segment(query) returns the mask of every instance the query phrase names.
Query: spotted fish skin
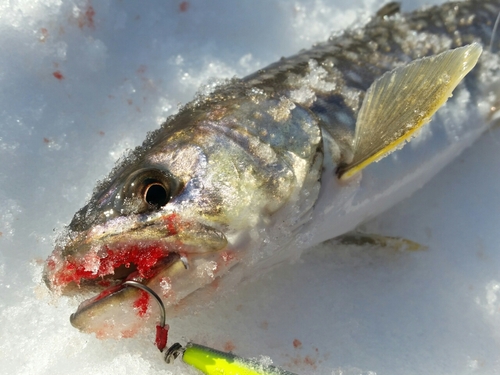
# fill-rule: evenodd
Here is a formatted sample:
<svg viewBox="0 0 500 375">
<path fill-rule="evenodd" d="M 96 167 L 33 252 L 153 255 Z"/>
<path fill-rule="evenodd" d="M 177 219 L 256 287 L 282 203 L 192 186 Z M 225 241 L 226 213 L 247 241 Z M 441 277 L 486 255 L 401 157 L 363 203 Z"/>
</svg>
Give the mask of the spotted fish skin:
<svg viewBox="0 0 500 375">
<path fill-rule="evenodd" d="M 71 319 L 74 327 L 103 336 L 129 337 L 144 324 L 154 307 L 137 290 L 123 287 L 123 280 L 135 280 L 145 284 L 161 296 L 170 314 L 203 306 L 213 298 L 214 290 L 227 290 L 243 279 L 249 278 L 286 259 L 297 257 L 305 248 L 346 232 L 414 191 L 476 138 L 486 127 L 485 122 L 497 97 L 491 86 L 497 78 L 496 54 L 486 51 L 473 71 L 466 77 L 444 109 L 450 113 L 467 113 L 468 118 L 456 119 L 471 126 L 439 127 L 439 112 L 425 137 L 420 137 L 395 155 L 363 171 L 362 181 L 341 182 L 334 174 L 339 166 L 348 165 L 354 154 L 355 127 L 364 101 L 375 82 L 396 69 L 462 46 L 479 44 L 486 48 L 490 42 L 494 23 L 500 8 L 500 1 L 455 2 L 403 15 L 392 10 L 379 12 L 364 28 L 349 30 L 294 56 L 284 59 L 242 79 L 234 79 L 189 103 L 148 136 L 145 142 L 116 166 L 109 176 L 97 186 L 90 200 L 75 216 L 46 263 L 44 278 L 50 289 L 63 293 L 81 292 L 93 288 L 111 287 L 81 305 Z M 493 44 L 493 52 L 500 46 L 498 38 Z"/>
<path fill-rule="evenodd" d="M 364 28 L 348 30 L 333 36 L 327 42 L 319 43 L 309 50 L 288 58 L 283 59 L 245 78 L 243 82 L 260 89 L 271 96 L 288 97 L 310 109 L 317 117 L 322 130 L 330 134 L 339 148 L 345 154 L 349 154 L 357 115 L 366 92 L 373 82 L 384 73 L 413 60 L 476 42 L 488 47 L 493 37 L 493 27 L 500 10 L 500 2 L 495 0 L 479 1 L 452 2 L 407 14 L 396 13 L 391 16 L 380 15 L 372 19 Z M 467 80 L 472 95 L 479 101 L 477 78 L 473 72 Z M 493 41 L 493 51 L 500 49 L 500 34 Z"/>
</svg>

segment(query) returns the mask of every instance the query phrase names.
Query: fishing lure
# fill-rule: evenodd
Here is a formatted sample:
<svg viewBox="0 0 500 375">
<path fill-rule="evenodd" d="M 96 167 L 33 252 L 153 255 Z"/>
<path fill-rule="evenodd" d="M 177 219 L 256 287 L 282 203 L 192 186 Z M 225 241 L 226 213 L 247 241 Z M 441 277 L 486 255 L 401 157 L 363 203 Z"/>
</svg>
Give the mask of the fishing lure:
<svg viewBox="0 0 500 375">
<path fill-rule="evenodd" d="M 165 354 L 165 361 L 170 364 L 180 355 L 185 363 L 201 371 L 207 375 L 295 375 L 295 374 L 278 368 L 274 366 L 265 364 L 255 360 L 246 359 L 236 356 L 231 353 L 223 352 L 204 346 L 190 342 L 183 348 L 178 342 L 172 345 Z M 165 307 L 160 297 L 152 290 L 148 287 L 136 281 L 128 281 L 124 283 L 124 287 L 130 287 L 137 288 L 148 294 L 157 301 L 160 311 L 160 321 L 156 327 L 156 335 L 155 344 L 162 353 L 167 344 L 168 333 L 169 327 L 166 323 Z"/>
<path fill-rule="evenodd" d="M 190 342 L 184 347 L 177 343 L 171 346 L 167 352 L 165 358 L 167 363 L 171 363 L 176 357 L 181 356 L 183 362 L 199 370 L 207 375 L 297 375 L 290 372 L 271 365 L 264 364 L 256 360 L 245 359 L 230 353 L 220 351 L 204 346 Z"/>
</svg>

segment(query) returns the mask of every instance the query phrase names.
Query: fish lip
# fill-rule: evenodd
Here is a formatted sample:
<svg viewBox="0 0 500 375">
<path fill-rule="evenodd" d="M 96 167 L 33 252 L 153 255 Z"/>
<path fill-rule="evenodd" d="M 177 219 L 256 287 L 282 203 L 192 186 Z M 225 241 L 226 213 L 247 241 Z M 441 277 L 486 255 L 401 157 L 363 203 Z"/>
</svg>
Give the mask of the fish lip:
<svg viewBox="0 0 500 375">
<path fill-rule="evenodd" d="M 59 294 L 70 295 L 80 293 L 93 288 L 99 291 L 104 287 L 116 285 L 137 270 L 137 277 L 147 281 L 154 276 L 156 265 L 163 264 L 171 253 L 184 254 L 210 252 L 224 248 L 227 244 L 227 239 L 221 231 L 205 224 L 180 217 L 176 212 L 168 212 L 162 211 L 149 216 L 139 215 L 115 218 L 106 223 L 81 232 L 66 230 L 56 243 L 56 247 L 45 263 L 43 278 L 49 289 Z"/>
<path fill-rule="evenodd" d="M 87 246 L 79 247 L 78 251 L 87 250 L 83 256 L 71 257 L 62 257 L 60 251 L 55 250 L 47 260 L 43 275 L 43 279 L 50 290 L 57 292 L 62 295 L 71 295 L 88 290 L 99 292 L 109 287 L 119 285 L 128 279 L 141 280 L 149 280 L 157 274 L 159 269 L 174 256 L 179 256 L 178 250 L 158 241 L 134 241 L 127 243 L 101 244 L 95 246 Z"/>
<path fill-rule="evenodd" d="M 98 225 L 83 231 L 73 231 L 70 226 L 57 240 L 55 249 L 46 261 L 42 278 L 49 289 L 63 295 L 72 295 L 87 289 L 105 287 L 118 284 L 121 280 L 126 278 L 137 269 L 140 277 L 147 279 L 149 270 L 157 264 L 162 262 L 170 253 L 178 252 L 180 247 L 172 243 L 171 237 L 177 233 L 176 226 L 171 218 L 177 217 L 175 213 L 159 213 L 146 220 L 143 215 L 115 218 L 102 225 Z M 117 278 L 116 270 L 120 270 Z M 153 255 L 147 255 L 152 251 Z M 131 268 L 128 272 L 125 268 Z"/>
</svg>

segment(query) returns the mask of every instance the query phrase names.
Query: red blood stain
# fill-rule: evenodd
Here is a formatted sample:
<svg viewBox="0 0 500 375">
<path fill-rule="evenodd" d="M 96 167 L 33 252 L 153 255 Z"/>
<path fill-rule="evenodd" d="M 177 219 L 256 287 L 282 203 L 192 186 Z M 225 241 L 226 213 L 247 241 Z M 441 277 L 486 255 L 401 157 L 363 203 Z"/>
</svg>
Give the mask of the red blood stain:
<svg viewBox="0 0 500 375">
<path fill-rule="evenodd" d="M 165 224 L 170 235 L 175 235 L 178 233 L 177 228 L 178 215 L 175 213 L 173 213 L 163 218 Z"/>
<path fill-rule="evenodd" d="M 3 232 L 0 232 L 0 238 L 3 234 Z"/>
<path fill-rule="evenodd" d="M 99 282 L 98 280 L 98 285 L 103 286 L 101 287 L 106 287 L 106 288 L 111 286 L 112 284 L 110 280 L 100 280 Z"/>
<path fill-rule="evenodd" d="M 136 266 L 139 276 L 146 278 L 151 278 L 155 272 L 152 268 L 158 263 L 158 261 L 168 255 L 168 251 L 159 246 L 152 245 L 147 247 L 140 247 L 136 245 L 129 245 L 128 247 L 118 250 L 113 250 L 106 247 L 96 260 L 94 256 L 92 259 L 79 258 L 81 259 L 70 259 L 66 260 L 64 266 L 54 275 L 54 285 L 59 286 L 63 286 L 73 282 L 79 284 L 82 279 L 93 280 L 114 273 L 114 270 L 120 266 L 133 263 Z"/>
<path fill-rule="evenodd" d="M 137 73 L 140 74 L 144 74 L 147 68 L 145 65 L 140 65 L 138 69 L 137 68 Z"/>
<path fill-rule="evenodd" d="M 180 12 L 186 12 L 188 10 L 189 6 L 190 5 L 188 1 L 183 1 L 179 4 L 179 8 Z"/>
<path fill-rule="evenodd" d="M 105 132 L 103 131 L 99 131 L 99 135 L 104 136 L 105 134 Z"/>
<path fill-rule="evenodd" d="M 131 338 L 133 337 L 137 334 L 137 330 L 133 329 L 129 329 L 131 330 L 123 330 L 121 333 L 121 337 L 124 338 Z M 107 333 L 106 336 L 101 337 L 103 338 L 107 337 Z"/>
<path fill-rule="evenodd" d="M 78 18 L 78 25 L 82 30 L 85 26 L 90 28 L 91 29 L 95 29 L 94 17 L 96 13 L 93 7 L 89 4 L 85 12 L 81 13 L 80 14 Z"/>
<path fill-rule="evenodd" d="M 294 338 L 293 343 L 294 348 L 301 348 L 302 346 L 302 344 L 300 340 L 296 339 L 295 340 Z"/>
<path fill-rule="evenodd" d="M 44 143 L 49 144 L 50 143 L 50 139 L 49 139 L 45 137 L 44 136 L 43 141 Z"/>
<path fill-rule="evenodd" d="M 315 359 L 308 355 L 304 357 L 299 356 L 292 358 L 291 359 L 291 363 L 295 366 L 293 367 L 303 366 L 305 365 L 310 366 L 315 369 L 317 368 L 317 359 Z"/>
<path fill-rule="evenodd" d="M 316 366 L 316 360 L 310 357 L 311 356 L 306 356 L 304 359 L 304 363 L 313 367 L 314 369 Z"/>
<path fill-rule="evenodd" d="M 53 270 L 55 269 L 55 265 L 56 265 L 54 260 L 50 258 L 47 261 L 47 268 L 48 266 L 49 270 Z"/>
<path fill-rule="evenodd" d="M 52 73 L 55 78 L 59 80 L 61 80 L 65 78 L 62 73 L 58 70 Z"/>
<path fill-rule="evenodd" d="M 224 345 L 224 351 L 229 352 L 230 352 L 234 351 L 235 347 L 235 344 L 230 340 L 228 340 Z"/>
<path fill-rule="evenodd" d="M 40 29 L 41 35 L 39 39 L 40 42 L 45 42 L 48 36 L 48 30 L 46 28 L 42 28 Z"/>
<path fill-rule="evenodd" d="M 95 11 L 91 5 L 90 4 L 85 13 L 89 26 L 90 27 L 94 28 L 95 26 L 94 21 Z"/>
<path fill-rule="evenodd" d="M 146 291 L 141 290 L 141 296 L 134 302 L 133 306 L 137 309 L 137 313 L 140 317 L 144 317 L 146 315 L 149 305 L 149 301 L 150 297 L 149 293 L 145 292 Z"/>
<path fill-rule="evenodd" d="M 116 286 L 111 288 L 109 288 L 101 292 L 100 294 L 93 298 L 93 302 L 100 300 L 122 289 L 124 287 L 121 285 Z"/>
<path fill-rule="evenodd" d="M 127 99 L 127 103 L 130 105 L 134 104 L 133 103 L 132 99 Z"/>
<path fill-rule="evenodd" d="M 226 263 L 228 263 L 230 262 L 236 258 L 235 253 L 232 251 L 225 251 L 221 253 L 222 260 Z"/>
<path fill-rule="evenodd" d="M 216 278 L 210 285 L 210 287 L 211 287 L 215 290 L 217 290 L 219 288 L 220 284 L 220 278 Z M 218 270 L 214 270 L 214 273 L 218 272 L 216 271 Z"/>
</svg>

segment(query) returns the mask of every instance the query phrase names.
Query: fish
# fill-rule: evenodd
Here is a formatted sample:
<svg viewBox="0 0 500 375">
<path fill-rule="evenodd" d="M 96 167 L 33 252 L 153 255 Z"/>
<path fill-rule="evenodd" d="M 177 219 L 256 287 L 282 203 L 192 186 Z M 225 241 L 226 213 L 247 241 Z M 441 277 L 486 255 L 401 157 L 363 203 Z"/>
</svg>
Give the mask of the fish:
<svg viewBox="0 0 500 375">
<path fill-rule="evenodd" d="M 162 298 L 168 317 L 198 311 L 242 282 L 271 271 L 277 264 L 299 258 L 305 250 L 326 240 L 345 234 L 420 188 L 483 133 L 496 118 L 499 96 L 499 39 L 495 37 L 495 21 L 500 11 L 500 0 L 452 2 L 404 14 L 394 2 L 382 8 L 365 26 L 348 29 L 291 57 L 284 58 L 244 78 L 234 78 L 198 96 L 146 137 L 144 143 L 118 162 L 107 178 L 97 184 L 91 197 L 57 239 L 53 251 L 44 264 L 43 281 L 57 295 L 90 295 L 69 318 L 73 327 L 100 337 L 130 337 L 153 324 L 158 312 L 149 294 L 140 289 L 127 287 L 127 281 L 142 283 Z"/>
</svg>

